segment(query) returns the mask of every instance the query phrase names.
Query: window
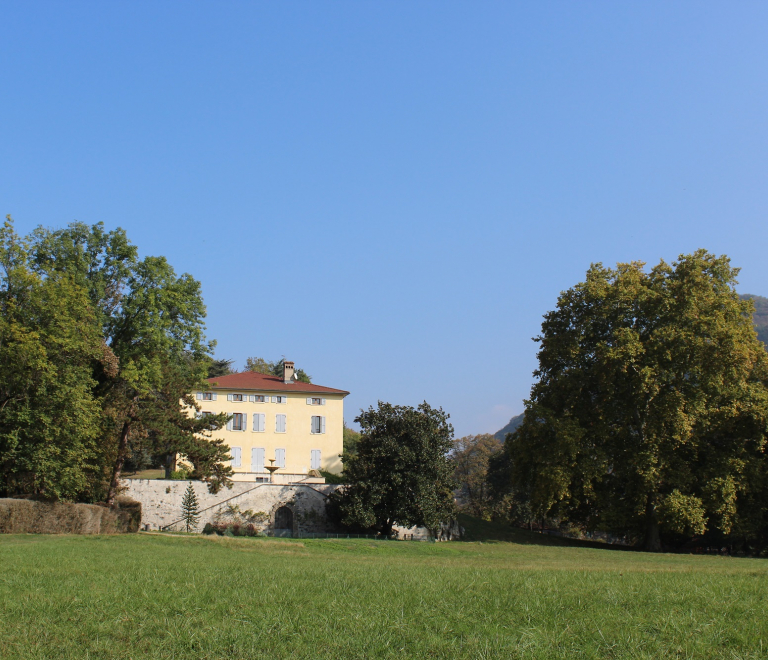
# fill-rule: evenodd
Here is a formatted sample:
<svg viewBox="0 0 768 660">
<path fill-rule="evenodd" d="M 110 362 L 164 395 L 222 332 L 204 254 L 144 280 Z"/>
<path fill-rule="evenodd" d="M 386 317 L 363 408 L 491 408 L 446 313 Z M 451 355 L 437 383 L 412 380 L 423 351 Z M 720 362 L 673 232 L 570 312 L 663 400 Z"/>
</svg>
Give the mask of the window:
<svg viewBox="0 0 768 660">
<path fill-rule="evenodd" d="M 275 429 L 277 433 L 286 433 L 286 414 L 276 414 L 276 424 Z"/>
<path fill-rule="evenodd" d="M 242 402 L 243 400 L 243 394 L 231 394 L 229 400 L 237 402 Z"/>
<path fill-rule="evenodd" d="M 320 470 L 321 460 L 321 450 L 317 449 L 313 449 L 311 452 L 311 469 L 316 470 Z"/>
<path fill-rule="evenodd" d="M 249 395 L 249 398 L 250 402 L 261 403 L 265 403 L 267 398 L 263 395 Z"/>
<path fill-rule="evenodd" d="M 253 413 L 253 432 L 265 432 L 265 421 L 266 415 L 263 413 Z"/>
<path fill-rule="evenodd" d="M 320 434 L 325 433 L 325 417 L 321 416 L 311 416 L 311 434 Z"/>
<path fill-rule="evenodd" d="M 231 467 L 236 468 L 241 467 L 241 447 L 230 447 L 231 462 Z"/>
<path fill-rule="evenodd" d="M 310 397 L 312 398 L 307 398 L 307 404 L 310 405 L 325 405 L 326 401 L 324 398 Z"/>
<path fill-rule="evenodd" d="M 275 465 L 281 468 L 285 468 L 286 464 L 285 463 L 285 448 L 275 448 Z"/>
<path fill-rule="evenodd" d="M 228 430 L 235 431 L 245 431 L 247 426 L 247 414 L 241 413 L 234 413 L 227 426 Z"/>
<path fill-rule="evenodd" d="M 273 396 L 272 398 L 272 402 L 282 404 L 286 404 L 287 402 L 287 396 Z"/>
<path fill-rule="evenodd" d="M 270 483 L 270 477 L 268 476 L 256 476 L 255 478 L 255 482 L 258 483 Z"/>
<path fill-rule="evenodd" d="M 265 448 L 253 448 L 251 451 L 251 471 L 257 473 L 264 473 L 265 471 L 264 464 L 265 466 Z"/>
<path fill-rule="evenodd" d="M 212 392 L 196 392 L 196 400 L 217 401 L 217 394 Z"/>
</svg>

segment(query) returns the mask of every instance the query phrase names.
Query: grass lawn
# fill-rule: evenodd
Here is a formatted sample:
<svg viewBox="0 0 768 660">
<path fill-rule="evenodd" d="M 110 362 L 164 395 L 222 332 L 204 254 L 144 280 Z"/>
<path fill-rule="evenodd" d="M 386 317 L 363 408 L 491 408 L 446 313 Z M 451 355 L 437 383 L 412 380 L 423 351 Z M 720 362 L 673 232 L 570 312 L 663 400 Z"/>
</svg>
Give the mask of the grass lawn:
<svg viewBox="0 0 768 660">
<path fill-rule="evenodd" d="M 148 469 L 132 473 L 124 473 L 122 478 L 133 479 L 165 479 L 165 469 Z"/>
<path fill-rule="evenodd" d="M 0 536 L 0 658 L 104 658 L 209 658 L 764 658 L 768 656 L 768 560 L 706 556 L 654 555 L 557 545 L 546 539 L 543 543 L 478 542 L 432 543 L 355 540 L 289 540 L 136 534 L 120 536 Z M 517 531 L 517 540 L 532 541 L 534 536 Z"/>
</svg>

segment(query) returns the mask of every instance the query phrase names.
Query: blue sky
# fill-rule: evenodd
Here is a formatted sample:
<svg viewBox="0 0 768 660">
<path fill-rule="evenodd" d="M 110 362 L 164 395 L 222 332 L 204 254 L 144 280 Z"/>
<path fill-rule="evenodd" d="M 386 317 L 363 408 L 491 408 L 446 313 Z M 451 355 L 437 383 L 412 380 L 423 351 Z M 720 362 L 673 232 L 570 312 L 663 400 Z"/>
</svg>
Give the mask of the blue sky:
<svg viewBox="0 0 768 660">
<path fill-rule="evenodd" d="M 729 255 L 741 271 L 739 291 L 768 295 L 768 125 L 768 4 L 688 2 L 463 2 L 208 2 L 68 2 L 0 3 L 3 40 L 0 46 L 0 212 L 12 214 L 21 233 L 39 224 L 59 227 L 76 220 L 124 227 L 143 255 L 165 255 L 177 269 L 201 280 L 208 309 L 208 335 L 218 340 L 217 356 L 243 363 L 248 355 L 292 359 L 322 384 L 347 389 L 346 419 L 380 399 L 409 405 L 425 400 L 450 412 L 457 435 L 495 431 L 521 410 L 531 384 L 541 317 L 593 262 L 671 259 L 700 247 Z"/>
</svg>

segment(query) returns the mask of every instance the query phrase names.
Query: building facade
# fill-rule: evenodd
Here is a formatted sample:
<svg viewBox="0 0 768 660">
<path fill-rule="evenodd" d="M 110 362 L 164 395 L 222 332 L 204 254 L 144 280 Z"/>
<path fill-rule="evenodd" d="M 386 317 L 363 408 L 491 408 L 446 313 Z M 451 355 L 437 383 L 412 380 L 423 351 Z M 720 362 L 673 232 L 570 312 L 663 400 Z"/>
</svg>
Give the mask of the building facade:
<svg viewBox="0 0 768 660">
<path fill-rule="evenodd" d="M 270 482 L 270 474 L 266 467 L 273 465 L 279 468 L 271 479 L 272 483 L 292 483 L 314 481 L 309 471 L 324 471 L 340 474 L 342 470 L 340 456 L 343 450 L 343 401 L 348 392 L 296 380 L 293 362 L 285 362 L 283 378 L 248 371 L 209 379 L 209 390 L 196 392 L 196 398 L 202 414 L 226 413 L 231 416 L 226 428 L 216 432 L 215 437 L 221 437 L 230 448 L 233 481 Z"/>
</svg>

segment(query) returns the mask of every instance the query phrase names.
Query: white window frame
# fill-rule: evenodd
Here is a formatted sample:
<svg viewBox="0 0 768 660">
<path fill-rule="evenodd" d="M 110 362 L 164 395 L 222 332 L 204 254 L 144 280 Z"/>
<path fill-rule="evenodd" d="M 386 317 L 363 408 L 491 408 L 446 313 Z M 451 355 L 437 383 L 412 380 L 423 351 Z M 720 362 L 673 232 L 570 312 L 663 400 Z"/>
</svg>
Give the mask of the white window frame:
<svg viewBox="0 0 768 660">
<path fill-rule="evenodd" d="M 272 396 L 272 401 L 273 403 L 282 404 L 287 404 L 288 398 L 287 396 L 283 395 L 274 395 L 276 396 Z"/>
<path fill-rule="evenodd" d="M 232 413 L 231 428 L 230 430 L 233 432 L 243 432 L 247 430 L 247 413 L 239 412 L 237 411 Z M 235 419 L 235 415 L 242 415 L 242 428 L 235 429 L 234 425 Z"/>
<path fill-rule="evenodd" d="M 264 395 L 249 395 L 249 401 L 253 403 L 265 403 L 268 401 L 269 397 Z"/>
<path fill-rule="evenodd" d="M 325 434 L 325 416 L 313 415 L 311 418 L 311 424 L 310 433 L 314 435 L 317 434 Z M 316 430 L 316 425 L 314 421 L 316 419 L 318 420 L 317 425 L 318 430 Z"/>
</svg>

